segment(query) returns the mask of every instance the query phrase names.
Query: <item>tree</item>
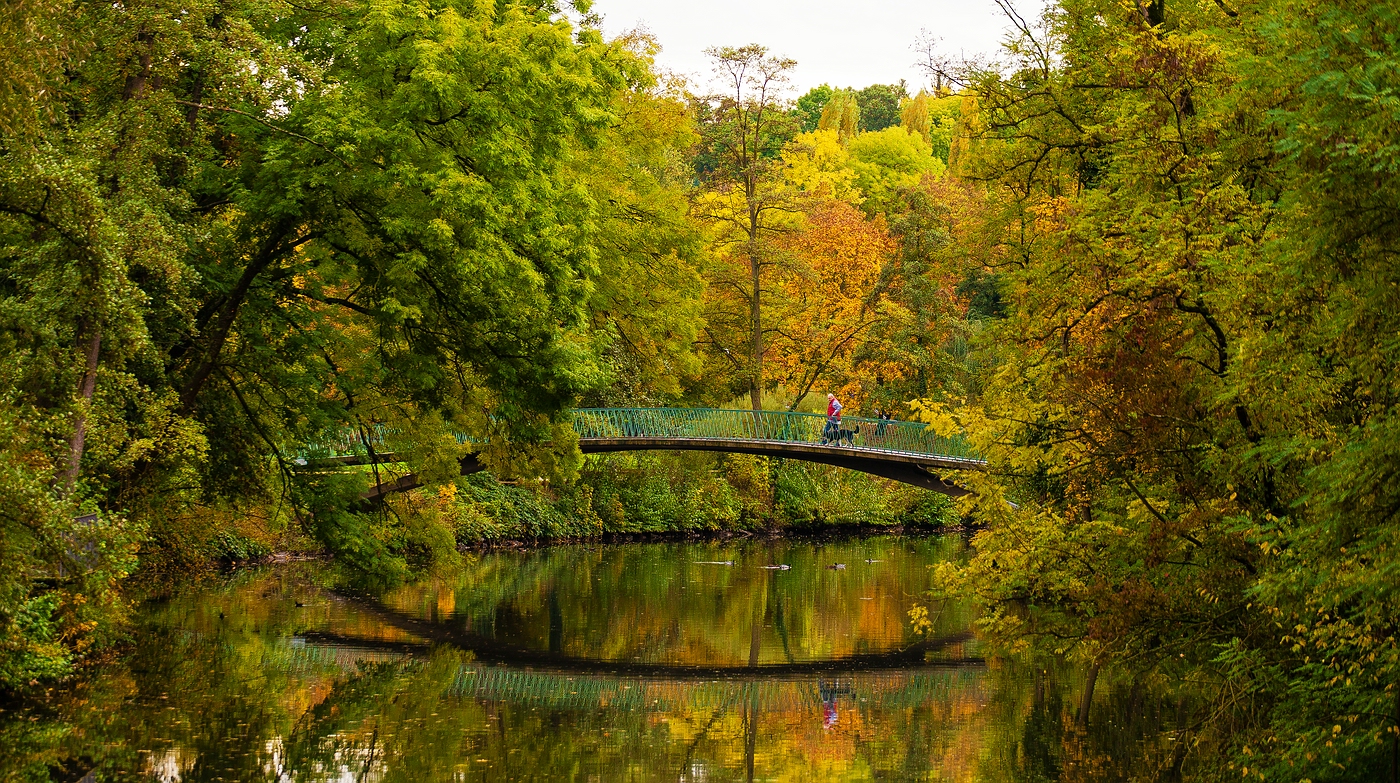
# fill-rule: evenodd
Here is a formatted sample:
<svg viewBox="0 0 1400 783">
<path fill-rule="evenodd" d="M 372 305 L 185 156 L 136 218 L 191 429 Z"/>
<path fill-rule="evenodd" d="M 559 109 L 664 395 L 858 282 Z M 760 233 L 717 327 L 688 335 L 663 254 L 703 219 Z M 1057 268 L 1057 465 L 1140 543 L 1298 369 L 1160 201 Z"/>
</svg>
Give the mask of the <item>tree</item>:
<svg viewBox="0 0 1400 783">
<path fill-rule="evenodd" d="M 783 150 L 784 179 L 801 193 L 820 198 L 832 198 L 856 205 L 863 201 L 863 196 L 855 184 L 858 175 L 852 168 L 848 149 L 835 130 L 819 130 L 800 134 Z"/>
<path fill-rule="evenodd" d="M 1156 3 L 1134 7 L 1065 0 L 1037 26 L 1013 15 L 1018 32 L 1008 69 L 965 74 L 976 97 L 972 142 L 960 150 L 959 173 L 993 186 L 1000 208 L 985 213 L 983 251 L 998 247 L 1006 318 L 989 322 L 984 395 L 967 407 L 929 405 L 929 419 L 947 427 L 960 419 L 991 461 L 974 512 L 984 525 L 969 569 L 944 569 L 940 579 L 978 592 L 987 607 L 984 630 L 1008 644 L 1042 646 L 1081 658 L 1092 672 L 1111 662 L 1197 682 L 1208 690 L 1191 731 L 1264 779 L 1379 780 L 1400 770 L 1400 652 L 1397 501 L 1396 266 L 1400 241 L 1393 114 L 1383 97 L 1398 90 L 1395 56 L 1400 15 L 1373 4 L 1234 6 Z"/>
<path fill-rule="evenodd" d="M 970 102 L 975 106 L 973 99 L 962 94 L 952 94 L 941 98 L 931 99 L 929 103 L 929 141 L 935 156 L 951 167 L 953 160 L 953 148 L 971 133 L 962 126 L 964 114 L 964 104 Z"/>
<path fill-rule="evenodd" d="M 794 112 L 800 123 L 800 132 L 809 133 L 816 130 L 824 109 L 827 103 L 835 92 L 829 85 L 823 84 L 810 90 L 795 101 Z"/>
<path fill-rule="evenodd" d="M 865 132 L 880 131 L 899 124 L 901 102 L 908 97 L 906 85 L 902 81 L 898 84 L 874 84 L 857 91 L 855 97 L 860 109 L 860 131 Z"/>
<path fill-rule="evenodd" d="M 908 133 L 922 137 L 926 143 L 930 141 L 930 100 L 928 94 L 922 90 L 914 98 L 906 99 L 901 106 L 900 119 L 900 126 Z"/>
<path fill-rule="evenodd" d="M 848 145 L 852 168 L 857 174 L 856 185 L 866 197 L 864 206 L 869 214 L 888 209 L 893 205 L 899 191 L 916 186 L 925 175 L 941 175 L 944 169 L 942 162 L 933 156 L 931 149 L 922 137 L 910 134 L 898 127 L 890 127 L 880 131 L 864 133 L 851 140 Z"/>
<path fill-rule="evenodd" d="M 976 360 L 968 356 L 967 343 L 979 330 L 977 307 L 981 302 L 965 295 L 961 280 L 986 276 L 984 270 L 997 262 L 996 250 L 989 250 L 977 230 L 986 211 L 992 207 L 981 188 L 949 177 L 924 177 L 917 186 L 901 190 L 888 211 L 890 230 L 899 247 L 882 279 L 888 280 L 886 295 L 896 306 L 899 316 L 880 325 L 870 342 L 881 349 L 881 356 L 899 368 L 899 372 L 880 376 L 879 393 L 886 410 L 915 399 L 956 400 L 976 394 L 979 389 Z"/>
<path fill-rule="evenodd" d="M 707 334 L 710 348 L 734 369 L 747 388 L 753 409 L 761 409 L 764 388 L 765 330 L 763 303 L 766 271 L 777 263 L 770 240 L 781 230 L 781 217 L 793 212 L 792 200 L 781 182 L 779 153 L 794 131 L 791 116 L 782 109 L 780 98 L 796 61 L 769 55 L 767 49 L 754 43 L 740 48 L 723 47 L 707 50 L 724 91 L 704 101 L 703 143 L 715 167 L 706 174 L 706 191 L 696 200 L 696 213 L 715 230 L 717 265 L 711 273 L 712 305 L 711 328 Z"/>
<path fill-rule="evenodd" d="M 296 451 L 329 431 L 353 426 L 365 438 L 386 426 L 409 464 L 446 476 L 464 450 L 453 430 L 489 436 L 488 461 L 566 474 L 575 462 L 563 409 L 607 379 L 591 307 L 618 307 L 625 292 L 593 286 L 601 266 L 622 273 L 652 249 L 670 265 L 695 246 L 683 229 L 628 235 L 597 199 L 627 206 L 647 197 L 662 215 L 679 209 L 674 181 L 650 187 L 643 176 L 608 178 L 584 159 L 604 156 L 629 92 L 650 80 L 647 63 L 626 43 L 608 44 L 591 27 L 572 28 L 550 4 L 460 2 L 279 5 L 222 0 L 193 7 L 172 3 L 7 7 L 0 24 L 44 51 L 30 65 L 35 81 L 0 96 L 0 351 L 0 426 L 7 433 L 0 471 L 27 499 L 0 515 L 7 568 L 0 586 L 0 633 L 18 661 L 55 658 L 13 638 L 87 644 L 91 609 L 102 607 L 138 543 L 186 541 L 182 510 L 194 504 L 287 500 L 296 523 L 354 564 L 396 570 L 393 538 L 339 507 L 362 488 L 292 471 Z M 682 326 L 653 356 L 675 355 L 688 336 Z M 614 335 L 661 332 L 625 320 Z M 0 58 L 27 56 L 6 37 Z"/>
<path fill-rule="evenodd" d="M 606 343 L 602 350 L 610 377 L 607 385 L 587 393 L 585 404 L 636 406 L 676 398 L 700 371 L 694 348 L 701 328 L 703 237 L 689 215 L 692 172 L 688 159 L 698 140 L 689 107 L 670 85 L 658 85 L 648 71 L 633 77 L 634 81 L 614 99 L 613 113 L 618 119 L 593 147 L 575 152 L 569 168 L 598 205 L 598 268 L 587 306 L 595 339 Z M 640 35 L 618 40 L 649 65 L 657 50 L 655 41 Z"/>
<path fill-rule="evenodd" d="M 868 334 L 890 316 L 890 306 L 883 295 L 888 283 L 880 278 L 895 247 L 882 219 L 867 221 L 858 209 L 842 201 L 824 200 L 812 206 L 802 228 L 784 237 L 783 245 L 795 258 L 783 272 L 774 320 L 774 365 L 779 377 L 794 396 L 794 409 L 821 379 L 842 394 L 848 405 L 857 405 L 868 393 L 861 381 L 881 373 L 890 376 L 900 372 L 886 361 L 866 362 L 864 378 L 854 363 Z M 881 351 L 869 352 L 878 357 Z"/>
<path fill-rule="evenodd" d="M 854 91 L 848 90 L 836 90 L 825 105 L 818 123 L 818 130 L 835 131 L 843 142 L 853 138 L 860 130 L 860 107 Z"/>
</svg>

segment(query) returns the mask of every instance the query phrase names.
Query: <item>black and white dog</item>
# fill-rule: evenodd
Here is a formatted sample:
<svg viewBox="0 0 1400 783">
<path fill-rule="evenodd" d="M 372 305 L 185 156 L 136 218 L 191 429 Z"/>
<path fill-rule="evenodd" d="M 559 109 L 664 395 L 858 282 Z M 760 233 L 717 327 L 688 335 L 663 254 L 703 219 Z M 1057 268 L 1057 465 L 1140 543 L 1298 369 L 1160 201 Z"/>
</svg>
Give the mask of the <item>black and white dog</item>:
<svg viewBox="0 0 1400 783">
<path fill-rule="evenodd" d="M 844 428 L 831 421 L 825 428 L 821 441 L 821 445 L 841 445 L 854 446 L 854 438 L 858 430 Z"/>
</svg>

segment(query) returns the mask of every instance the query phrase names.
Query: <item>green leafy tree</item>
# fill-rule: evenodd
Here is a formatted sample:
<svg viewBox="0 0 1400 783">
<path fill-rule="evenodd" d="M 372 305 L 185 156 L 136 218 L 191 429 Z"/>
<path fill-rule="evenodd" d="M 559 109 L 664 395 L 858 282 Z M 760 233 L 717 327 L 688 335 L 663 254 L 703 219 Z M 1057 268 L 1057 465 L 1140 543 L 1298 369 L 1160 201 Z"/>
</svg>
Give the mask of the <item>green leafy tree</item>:
<svg viewBox="0 0 1400 783">
<path fill-rule="evenodd" d="M 689 157 L 699 140 L 690 109 L 677 90 L 658 84 L 648 71 L 634 74 L 628 88 L 617 95 L 613 111 L 618 120 L 592 148 L 576 152 L 571 166 L 598 206 L 598 269 L 587 306 L 593 332 L 604 344 L 601 349 L 609 376 L 607 384 L 584 397 L 587 404 L 632 406 L 673 400 L 698 382 L 701 360 L 694 349 L 701 330 L 704 250 L 702 232 L 689 215 L 692 175 Z M 622 41 L 649 65 L 657 50 L 655 41 L 639 36 Z"/>
<path fill-rule="evenodd" d="M 915 187 L 925 175 L 940 175 L 944 170 L 942 162 L 933 156 L 930 147 L 922 137 L 910 134 L 900 127 L 895 126 L 879 131 L 860 134 L 848 143 L 852 169 L 857 173 L 856 186 L 866 195 L 865 208 L 871 214 L 891 208 L 900 190 Z"/>
<path fill-rule="evenodd" d="M 930 99 L 928 104 L 929 124 L 928 140 L 933 150 L 933 155 L 948 165 L 952 166 L 952 150 L 955 140 L 966 136 L 970 133 L 959 126 L 962 120 L 964 102 L 971 99 L 959 94 Z"/>
<path fill-rule="evenodd" d="M 794 107 L 794 115 L 799 119 L 801 132 L 808 133 L 817 130 L 824 108 L 835 91 L 829 85 L 823 84 L 810 90 L 796 100 Z"/>
<path fill-rule="evenodd" d="M 880 131 L 899 124 L 901 116 L 901 102 L 909 98 L 906 85 L 902 81 L 898 84 L 874 84 L 855 92 L 855 97 L 860 109 L 860 120 L 859 129 L 863 132 Z"/>
<path fill-rule="evenodd" d="M 0 421 L 16 435 L 3 455 L 6 484 L 29 494 L 3 521 L 7 568 L 0 594 L 0 630 L 19 661 L 57 660 L 92 640 L 89 607 L 101 606 L 138 543 L 172 546 L 189 538 L 179 520 L 191 504 L 284 501 L 304 530 L 360 565 L 396 571 L 402 535 L 344 510 L 364 480 L 298 475 L 292 460 L 303 443 L 348 425 L 364 436 L 388 426 L 395 450 L 426 478 L 456 475 L 457 430 L 489 437 L 488 462 L 526 472 L 568 474 L 578 462 L 561 411 L 609 378 L 601 347 L 639 332 L 665 338 L 647 360 L 684 355 L 685 325 L 669 335 L 634 318 L 601 337 L 593 308 L 622 312 L 627 292 L 593 285 L 602 270 L 620 275 L 659 255 L 678 309 L 698 288 L 684 261 L 695 243 L 674 221 L 680 210 L 675 171 L 620 178 L 602 162 L 620 146 L 642 147 L 617 120 L 651 80 L 646 59 L 628 42 L 607 43 L 587 25 L 575 29 L 553 5 L 441 1 L 419 6 L 396 3 L 324 3 L 306 7 L 246 2 L 98 6 L 31 3 L 6 8 L 0 59 L 41 55 L 16 70 L 34 81 L 0 94 L 0 374 Z M 647 235 L 618 228 L 627 208 L 645 200 L 674 222 Z M 673 103 L 668 134 L 652 165 L 686 143 Z M 22 663 L 4 675 L 11 681 L 46 665 Z"/>
</svg>

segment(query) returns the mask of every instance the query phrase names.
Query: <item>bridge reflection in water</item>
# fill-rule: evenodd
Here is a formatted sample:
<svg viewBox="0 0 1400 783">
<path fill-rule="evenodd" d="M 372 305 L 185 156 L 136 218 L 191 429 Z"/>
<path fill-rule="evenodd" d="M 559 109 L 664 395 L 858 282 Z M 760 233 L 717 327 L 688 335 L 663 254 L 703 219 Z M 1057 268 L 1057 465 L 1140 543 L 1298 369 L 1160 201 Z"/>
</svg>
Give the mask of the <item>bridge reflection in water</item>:
<svg viewBox="0 0 1400 783">
<path fill-rule="evenodd" d="M 597 661 L 598 672 L 476 663 L 459 665 L 450 690 L 455 696 L 559 710 L 615 710 L 669 712 L 684 709 L 756 708 L 762 712 L 821 712 L 835 708 L 905 709 L 933 702 L 985 703 L 988 696 L 987 681 L 981 660 L 963 660 L 886 670 L 814 670 L 808 674 L 726 671 L 691 678 L 609 673 L 609 661 Z M 271 650 L 264 657 L 265 667 L 296 676 L 336 672 L 351 674 L 364 665 L 408 661 L 417 656 L 407 650 L 388 650 L 375 645 L 336 644 L 299 639 Z"/>
<path fill-rule="evenodd" d="M 608 780 L 671 781 L 979 779 L 1003 783 L 1026 778 L 993 770 L 1019 751 L 1020 724 L 1033 690 L 979 657 L 971 606 L 957 601 L 929 605 L 929 636 L 913 633 L 907 613 L 927 584 L 929 564 L 962 558 L 966 543 L 951 535 L 939 539 L 889 537 L 811 541 L 751 540 L 577 546 L 473 553 L 458 571 L 369 592 L 331 563 L 309 562 L 239 572 L 139 604 L 135 611 L 138 643 L 71 706 L 73 728 L 56 733 L 74 764 L 56 779 L 78 780 L 90 769 L 140 771 L 143 780 Z"/>
<path fill-rule="evenodd" d="M 783 606 L 807 592 L 810 581 L 780 585 L 773 574 L 748 568 L 722 569 L 723 595 L 735 590 L 769 596 L 755 614 L 747 660 L 701 654 L 688 642 L 638 658 L 634 652 L 600 657 L 583 637 L 565 645 L 555 638 L 545 647 L 528 634 L 503 633 L 486 618 L 508 616 L 549 622 L 552 638 L 565 623 L 557 592 L 595 599 L 592 577 L 574 575 L 598 571 L 581 561 L 532 589 L 531 568 L 519 567 L 512 582 L 525 591 L 502 604 L 488 598 L 489 611 L 431 611 L 456 590 L 405 589 L 394 600 L 335 590 L 321 593 L 339 619 L 272 645 L 263 655 L 263 667 L 296 677 L 352 675 L 384 665 L 412 666 L 452 649 L 467 655 L 441 680 L 454 698 L 555 711 L 654 713 L 660 720 L 677 713 L 740 716 L 747 732 L 756 732 L 762 716 L 784 715 L 831 728 L 859 713 L 925 708 L 930 704 L 982 705 L 989 699 L 984 661 L 966 653 L 972 634 L 956 626 L 924 639 L 865 638 L 844 651 L 812 659 L 787 651 L 777 660 L 761 655 L 760 632 L 770 623 L 783 627 Z M 881 552 L 897 570 L 866 566 L 850 575 L 860 592 L 878 593 L 877 584 L 908 566 L 909 555 L 896 549 Z M 804 559 L 801 547 L 788 549 L 784 559 L 798 563 L 797 574 L 831 574 Z M 606 556 L 599 563 L 609 574 L 650 570 Z M 752 737 L 746 739 L 746 754 L 753 754 Z M 828 592 L 817 603 L 826 604 L 835 598 Z M 619 609 L 627 603 L 618 595 L 612 596 Z M 794 647 L 805 648 L 807 640 L 794 639 Z M 584 605 L 572 605 L 572 621 Z"/>
<path fill-rule="evenodd" d="M 573 410 L 573 426 L 579 436 L 579 449 L 586 454 L 644 450 L 693 450 L 790 458 L 849 468 L 958 497 L 967 491 L 942 477 L 949 472 L 985 469 L 985 463 L 961 437 L 941 437 L 924 424 L 845 416 L 834 432 L 823 415 L 792 412 L 677 408 L 597 408 Z M 395 454 L 383 452 L 379 436 L 369 441 L 348 433 L 307 450 L 307 458 L 315 463 L 360 464 L 396 462 Z M 416 475 L 410 474 L 381 483 L 365 494 L 371 498 L 420 486 Z M 460 460 L 463 475 L 484 469 L 473 454 Z"/>
</svg>

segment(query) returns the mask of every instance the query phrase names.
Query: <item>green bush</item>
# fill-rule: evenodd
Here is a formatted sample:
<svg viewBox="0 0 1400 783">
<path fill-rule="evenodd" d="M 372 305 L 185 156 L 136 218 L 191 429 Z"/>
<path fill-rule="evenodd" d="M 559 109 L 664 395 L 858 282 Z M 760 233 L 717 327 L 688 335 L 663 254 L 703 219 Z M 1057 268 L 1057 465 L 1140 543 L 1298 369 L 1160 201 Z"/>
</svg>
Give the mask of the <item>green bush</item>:
<svg viewBox="0 0 1400 783">
<path fill-rule="evenodd" d="M 68 673 L 72 663 L 72 654 L 59 640 L 59 595 L 49 592 L 32 598 L 22 604 L 8 622 L 0 622 L 0 691 L 12 691 L 23 687 L 32 681 L 58 678 Z"/>
<path fill-rule="evenodd" d="M 126 519 L 96 512 L 81 481 L 69 488 L 52 479 L 58 468 L 45 457 L 46 439 L 31 423 L 39 417 L 0 398 L 0 487 L 5 495 L 0 507 L 0 636 L 0 693 L 12 691 L 35 681 L 49 680 L 66 674 L 82 652 L 107 646 L 120 631 L 125 605 L 116 587 L 133 567 L 134 543 L 145 531 Z"/>
<path fill-rule="evenodd" d="M 212 543 L 212 554 L 216 559 L 227 562 L 241 562 L 265 558 L 272 553 L 271 548 L 264 543 L 253 539 L 236 529 L 225 529 L 218 531 Z"/>
</svg>

